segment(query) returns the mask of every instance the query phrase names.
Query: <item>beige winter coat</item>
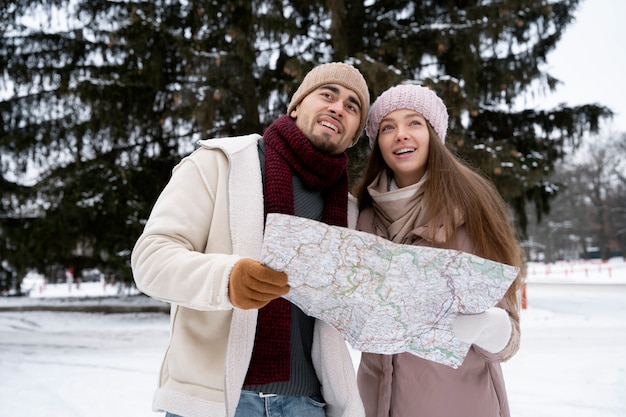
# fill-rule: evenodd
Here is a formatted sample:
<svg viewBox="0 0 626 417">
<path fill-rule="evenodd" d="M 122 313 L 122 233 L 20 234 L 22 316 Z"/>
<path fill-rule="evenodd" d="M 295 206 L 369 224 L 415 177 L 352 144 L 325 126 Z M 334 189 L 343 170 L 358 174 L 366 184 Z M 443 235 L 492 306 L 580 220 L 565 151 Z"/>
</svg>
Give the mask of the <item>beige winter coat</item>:
<svg viewBox="0 0 626 417">
<path fill-rule="evenodd" d="M 263 233 L 263 204 L 262 183 L 257 146 L 260 135 L 250 135 L 241 137 L 205 140 L 200 142 L 201 147 L 174 167 L 171 179 L 156 202 L 142 234 L 135 245 L 131 258 L 134 278 L 139 289 L 149 296 L 171 303 L 171 331 L 170 342 L 163 361 L 153 405 L 155 411 L 167 411 L 187 417 L 233 416 L 250 360 L 256 328 L 257 310 L 240 310 L 231 305 L 227 292 L 229 276 L 234 264 L 243 257 L 259 259 Z M 316 321 L 312 353 L 313 362 L 320 381 L 328 416 L 363 416 L 364 412 L 358 393 L 352 361 L 344 340 L 338 332 L 321 321 Z"/>
<path fill-rule="evenodd" d="M 358 371 L 358 384 L 366 412 L 367 417 L 510 417 L 508 401 L 500 363 L 515 354 L 519 347 L 520 336 L 519 317 L 511 314 L 512 334 L 510 340 L 502 352 L 492 354 L 476 346 L 472 345 L 462 365 L 457 369 L 418 357 L 409 353 L 386 355 L 363 353 Z M 471 253 L 473 248 L 464 228 L 460 227 L 454 242 L 438 248 L 462 250 Z M 373 233 L 372 221 L 374 217 L 373 210 L 369 208 L 360 213 L 357 229 Z M 508 303 L 503 298 L 497 306 L 511 312 Z"/>
</svg>

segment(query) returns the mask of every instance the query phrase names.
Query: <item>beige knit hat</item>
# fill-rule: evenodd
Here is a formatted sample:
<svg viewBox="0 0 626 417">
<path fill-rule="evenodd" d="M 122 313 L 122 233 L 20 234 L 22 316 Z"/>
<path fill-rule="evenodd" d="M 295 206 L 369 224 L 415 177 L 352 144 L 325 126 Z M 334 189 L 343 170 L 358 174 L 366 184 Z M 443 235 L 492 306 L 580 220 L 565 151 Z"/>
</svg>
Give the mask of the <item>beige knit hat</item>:
<svg viewBox="0 0 626 417">
<path fill-rule="evenodd" d="M 353 91 L 358 97 L 361 107 L 361 121 L 356 135 L 354 141 L 358 139 L 364 128 L 368 114 L 370 105 L 370 97 L 368 87 L 362 74 L 354 66 L 344 63 L 334 62 L 320 65 L 314 68 L 307 74 L 298 88 L 292 97 L 288 107 L 287 114 L 290 114 L 293 109 L 309 94 L 322 85 L 333 84 L 338 84 Z"/>
<path fill-rule="evenodd" d="M 421 114 L 432 126 L 444 144 L 448 125 L 448 115 L 446 107 L 442 100 L 430 89 L 419 85 L 401 84 L 390 88 L 381 94 L 376 100 L 372 106 L 366 125 L 366 133 L 369 139 L 370 148 L 373 148 L 378 136 L 380 124 L 383 118 L 388 114 L 396 110 L 403 109 L 413 110 Z"/>
</svg>

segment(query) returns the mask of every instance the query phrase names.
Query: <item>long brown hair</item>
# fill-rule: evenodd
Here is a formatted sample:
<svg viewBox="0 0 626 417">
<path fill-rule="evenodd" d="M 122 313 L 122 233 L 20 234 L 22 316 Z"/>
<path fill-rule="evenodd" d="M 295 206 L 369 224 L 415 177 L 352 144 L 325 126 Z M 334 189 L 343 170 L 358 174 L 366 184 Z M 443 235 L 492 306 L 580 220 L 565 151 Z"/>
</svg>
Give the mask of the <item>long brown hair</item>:
<svg viewBox="0 0 626 417">
<path fill-rule="evenodd" d="M 491 181 L 486 178 L 456 156 L 442 143 L 432 127 L 428 122 L 429 137 L 429 152 L 426 169 L 428 176 L 424 184 L 424 207 L 434 229 L 443 224 L 447 241 L 456 234 L 458 214 L 465 220 L 464 226 L 473 245 L 475 254 L 484 258 L 519 267 L 520 273 L 505 295 L 513 314 L 519 315 L 518 289 L 520 291 L 525 271 L 525 265 L 523 252 L 519 244 L 509 208 Z M 377 140 L 376 141 L 362 177 L 352 190 L 358 201 L 360 211 L 372 205 L 372 198 L 366 189 L 383 169 L 392 177 L 393 173 L 384 160 Z"/>
</svg>

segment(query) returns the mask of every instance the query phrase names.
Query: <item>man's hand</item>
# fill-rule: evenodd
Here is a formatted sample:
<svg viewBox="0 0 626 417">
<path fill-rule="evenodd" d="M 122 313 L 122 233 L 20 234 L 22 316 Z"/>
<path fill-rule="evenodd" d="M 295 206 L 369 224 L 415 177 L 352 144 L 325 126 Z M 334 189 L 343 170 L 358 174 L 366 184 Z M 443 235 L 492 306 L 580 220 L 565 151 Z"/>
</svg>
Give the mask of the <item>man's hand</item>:
<svg viewBox="0 0 626 417">
<path fill-rule="evenodd" d="M 258 309 L 266 305 L 272 300 L 277 298 L 285 294 L 290 290 L 287 275 L 262 265 L 257 261 L 245 258 L 236 263 L 231 272 L 229 284 L 229 297 L 232 304 L 241 309 Z"/>
</svg>

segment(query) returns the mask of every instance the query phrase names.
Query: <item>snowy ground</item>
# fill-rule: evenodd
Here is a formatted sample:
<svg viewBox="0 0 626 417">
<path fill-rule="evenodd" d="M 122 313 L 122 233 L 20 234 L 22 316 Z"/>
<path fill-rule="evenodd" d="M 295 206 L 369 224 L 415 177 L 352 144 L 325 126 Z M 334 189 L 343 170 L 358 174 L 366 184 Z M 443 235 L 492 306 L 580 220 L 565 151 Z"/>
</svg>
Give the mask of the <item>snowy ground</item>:
<svg viewBox="0 0 626 417">
<path fill-rule="evenodd" d="M 168 315 L 161 313 L 138 313 L 112 314 L 40 311 L 1 311 L 24 306 L 70 304 L 76 302 L 103 305 L 163 306 L 143 297 L 103 297 L 120 292 L 115 288 L 96 283 L 83 283 L 79 289 L 65 285 L 39 287 L 36 281 L 28 299 L 12 297 L 0 298 L 0 409 L 3 415 L 73 417 L 101 417 L 119 416 L 150 417 L 159 415 L 149 410 L 162 355 L 168 340 Z M 503 365 L 513 417 L 622 417 L 626 415 L 626 262 L 615 260 L 608 263 L 564 263 L 552 265 L 530 264 L 527 291 L 528 308 L 522 311 L 522 343 L 519 354 Z M 354 352 L 355 364 L 359 354 Z"/>
</svg>

